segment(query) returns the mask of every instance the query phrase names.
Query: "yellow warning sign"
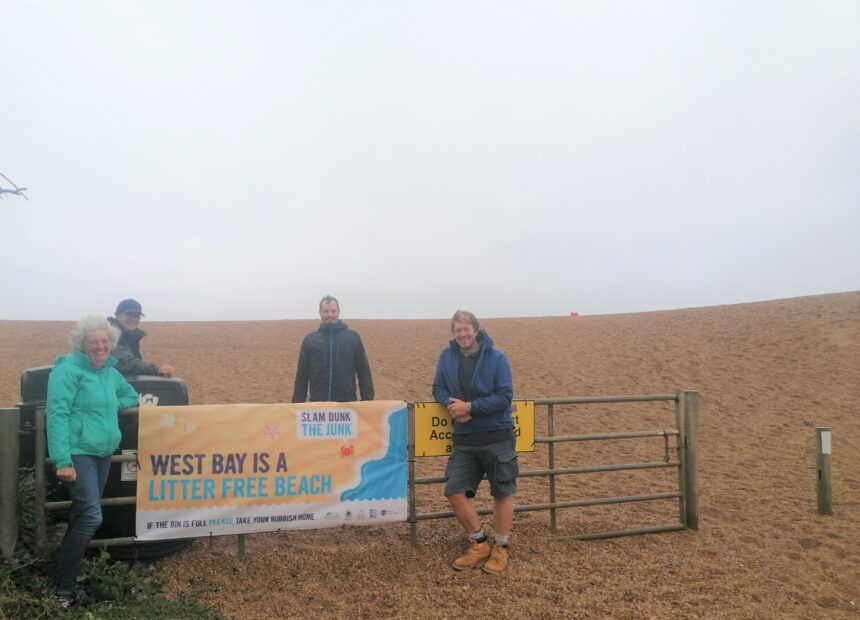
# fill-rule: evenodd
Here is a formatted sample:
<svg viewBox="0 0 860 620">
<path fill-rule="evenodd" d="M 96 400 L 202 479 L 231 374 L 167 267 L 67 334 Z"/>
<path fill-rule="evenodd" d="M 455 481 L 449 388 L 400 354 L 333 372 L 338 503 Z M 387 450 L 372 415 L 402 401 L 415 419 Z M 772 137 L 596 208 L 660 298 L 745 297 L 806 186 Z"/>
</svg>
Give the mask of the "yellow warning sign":
<svg viewBox="0 0 860 620">
<path fill-rule="evenodd" d="M 451 417 L 446 408 L 436 402 L 414 402 L 415 437 L 415 457 L 445 456 L 451 453 L 453 444 L 452 437 L 453 430 Z M 535 405 L 533 400 L 514 400 L 512 404 L 516 447 L 517 452 L 529 452 L 534 451 L 534 413 Z"/>
</svg>

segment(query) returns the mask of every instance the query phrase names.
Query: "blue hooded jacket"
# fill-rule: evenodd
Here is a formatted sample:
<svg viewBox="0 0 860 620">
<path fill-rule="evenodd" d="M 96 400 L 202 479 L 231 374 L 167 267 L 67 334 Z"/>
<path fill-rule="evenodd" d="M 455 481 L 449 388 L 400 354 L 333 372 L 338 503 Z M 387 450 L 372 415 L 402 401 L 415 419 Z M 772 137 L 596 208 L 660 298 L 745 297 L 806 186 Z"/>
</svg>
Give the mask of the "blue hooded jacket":
<svg viewBox="0 0 860 620">
<path fill-rule="evenodd" d="M 478 333 L 477 339 L 481 346 L 473 377 L 469 399 L 462 394 L 459 382 L 459 360 L 462 356 L 460 349 L 455 340 L 451 340 L 449 346 L 442 350 L 438 362 L 432 388 L 434 399 L 443 406 L 447 405 L 451 397 L 471 401 L 471 420 L 465 423 L 453 422 L 454 435 L 464 435 L 513 428 L 512 407 L 513 390 L 511 368 L 504 352 L 494 348 L 492 340 L 482 328 Z"/>
</svg>

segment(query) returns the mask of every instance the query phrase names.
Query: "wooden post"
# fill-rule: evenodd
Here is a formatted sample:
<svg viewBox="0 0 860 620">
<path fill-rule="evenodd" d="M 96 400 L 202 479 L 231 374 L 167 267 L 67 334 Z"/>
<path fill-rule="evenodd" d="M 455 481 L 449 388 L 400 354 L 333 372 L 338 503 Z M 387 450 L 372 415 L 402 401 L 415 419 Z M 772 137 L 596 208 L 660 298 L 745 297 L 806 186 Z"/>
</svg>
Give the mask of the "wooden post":
<svg viewBox="0 0 860 620">
<path fill-rule="evenodd" d="M 239 560 L 244 560 L 246 551 L 246 545 L 245 534 L 239 534 L 237 538 L 238 538 L 237 543 L 237 553 Z"/>
<path fill-rule="evenodd" d="M 829 427 L 816 427 L 816 450 L 817 472 L 817 501 L 819 514 L 824 515 L 833 515 L 832 504 L 831 461 L 831 431 Z"/>
<path fill-rule="evenodd" d="M 683 438 L 683 444 L 684 448 L 683 459 L 685 473 L 684 480 L 684 486 L 685 524 L 688 529 L 698 530 L 699 520 L 699 502 L 697 472 L 698 452 L 699 393 L 695 391 L 684 391 L 683 396 L 684 401 Z"/>
<path fill-rule="evenodd" d="M 12 559 L 17 542 L 18 534 L 17 506 L 18 496 L 19 427 L 20 412 L 18 408 L 0 410 L 0 555 L 4 559 Z"/>
</svg>

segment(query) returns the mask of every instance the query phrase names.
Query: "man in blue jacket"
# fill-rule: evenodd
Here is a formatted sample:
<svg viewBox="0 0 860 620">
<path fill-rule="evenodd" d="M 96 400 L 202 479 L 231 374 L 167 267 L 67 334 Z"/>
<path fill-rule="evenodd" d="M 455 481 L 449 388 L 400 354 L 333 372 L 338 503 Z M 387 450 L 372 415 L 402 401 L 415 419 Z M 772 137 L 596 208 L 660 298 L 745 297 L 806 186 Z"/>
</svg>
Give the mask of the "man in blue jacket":
<svg viewBox="0 0 860 620">
<path fill-rule="evenodd" d="M 446 468 L 447 480 L 444 493 L 450 503 L 458 521 L 468 535 L 471 546 L 468 552 L 454 561 L 453 568 L 461 570 L 481 567 L 484 572 L 495 574 L 503 572 L 508 565 L 508 548 L 514 512 L 513 496 L 516 491 L 516 478 L 519 473 L 511 405 L 513 393 L 510 365 L 504 353 L 493 347 L 493 342 L 471 312 L 458 310 L 451 319 L 452 340 L 440 355 L 433 383 L 433 398 L 448 409 L 453 421 L 453 451 Z M 471 501 L 485 473 L 489 481 L 494 503 L 494 541 L 490 540 L 484 532 L 476 510 Z"/>
</svg>

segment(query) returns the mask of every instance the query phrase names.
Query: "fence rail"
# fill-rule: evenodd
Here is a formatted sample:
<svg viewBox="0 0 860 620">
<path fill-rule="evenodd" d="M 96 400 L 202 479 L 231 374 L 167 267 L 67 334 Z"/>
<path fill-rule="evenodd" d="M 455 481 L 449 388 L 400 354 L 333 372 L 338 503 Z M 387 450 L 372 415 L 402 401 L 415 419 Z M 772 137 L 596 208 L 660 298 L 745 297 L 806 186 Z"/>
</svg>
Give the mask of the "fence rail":
<svg viewBox="0 0 860 620">
<path fill-rule="evenodd" d="M 679 504 L 679 522 L 670 524 L 556 537 L 586 540 L 698 528 L 697 437 L 699 408 L 698 392 L 686 391 L 673 394 L 578 397 L 534 399 L 535 405 L 547 407 L 547 436 L 535 436 L 535 444 L 546 444 L 548 469 L 521 471 L 519 477 L 549 477 L 549 503 L 518 505 L 514 507 L 515 512 L 550 510 L 550 531 L 557 532 L 557 511 L 562 509 L 628 503 L 677 499 Z M 566 405 L 615 404 L 649 402 L 667 401 L 675 403 L 675 428 L 670 429 L 573 435 L 555 435 L 556 406 Z M 673 492 L 559 501 L 556 487 L 557 477 L 563 475 L 652 469 L 675 468 L 678 472 L 678 490 Z M 571 467 L 556 467 L 556 444 L 570 442 L 627 440 L 663 436 L 665 460 L 657 462 L 609 464 Z M 454 517 L 453 511 L 418 513 L 416 485 L 445 483 L 445 476 L 419 478 L 415 476 L 414 407 L 410 406 L 410 432 L 408 448 L 409 482 L 409 506 L 410 540 L 413 545 L 417 545 L 417 523 L 421 521 Z M 478 509 L 478 515 L 492 514 L 491 508 Z M 670 460 L 669 455 L 673 449 L 679 456 L 678 460 Z M 674 439 L 674 448 L 670 446 L 670 438 Z"/>
<path fill-rule="evenodd" d="M 534 399 L 535 406 L 546 406 L 547 435 L 535 437 L 535 444 L 547 445 L 547 468 L 520 472 L 522 478 L 549 477 L 549 501 L 544 503 L 515 506 L 515 512 L 549 511 L 551 531 L 557 532 L 557 511 L 563 509 L 662 500 L 679 500 L 679 522 L 670 524 L 556 537 L 584 540 L 698 528 L 697 440 L 699 408 L 698 392 L 686 391 L 673 394 L 551 398 Z M 675 429 L 570 435 L 555 435 L 556 405 L 620 404 L 671 400 L 675 405 Z M 558 476 L 649 469 L 674 468 L 678 470 L 678 490 L 672 492 L 558 501 L 556 481 Z M 0 414 L 0 551 L 5 559 L 12 556 L 17 539 L 17 489 L 20 411 L 16 409 L 1 409 Z M 589 465 L 556 467 L 556 444 L 570 442 L 627 440 L 663 436 L 665 451 L 664 461 Z M 68 509 L 71 501 L 46 501 L 45 465 L 52 464 L 46 453 L 45 414 L 43 407 L 37 407 L 35 412 L 34 473 L 36 489 L 35 500 L 35 538 L 38 547 L 46 542 L 46 512 Z M 408 508 L 409 537 L 412 544 L 417 545 L 417 524 L 422 521 L 454 517 L 452 511 L 418 513 L 416 486 L 444 483 L 445 476 L 415 477 L 415 403 L 410 403 L 407 428 Z M 92 540 L 91 546 L 127 545 L 135 541 L 133 537 Z M 102 498 L 102 506 L 135 505 L 136 497 Z M 134 462 L 136 455 L 113 455 L 110 460 L 115 463 Z M 244 554 L 244 535 L 239 535 L 238 545 L 240 557 Z M 137 415 L 137 408 L 123 411 L 121 415 Z M 669 460 L 669 453 L 674 450 L 679 460 Z M 478 514 L 492 514 L 492 509 L 479 509 Z"/>
</svg>

